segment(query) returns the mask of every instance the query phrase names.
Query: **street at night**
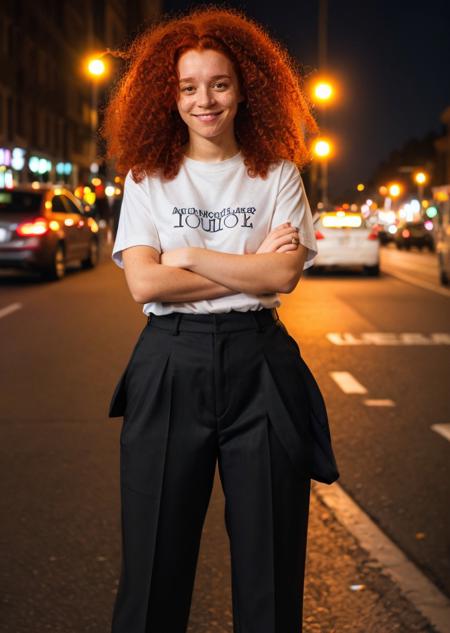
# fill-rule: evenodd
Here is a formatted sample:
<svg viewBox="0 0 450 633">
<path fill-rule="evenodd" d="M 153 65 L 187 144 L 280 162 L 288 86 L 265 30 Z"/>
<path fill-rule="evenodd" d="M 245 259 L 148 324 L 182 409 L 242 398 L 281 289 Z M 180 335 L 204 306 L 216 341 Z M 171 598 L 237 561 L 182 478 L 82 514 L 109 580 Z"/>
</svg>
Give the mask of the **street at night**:
<svg viewBox="0 0 450 633">
<path fill-rule="evenodd" d="M 2 301 L 1 309 L 3 398 L 2 403 L 2 540 L 4 544 L 2 572 L 2 630 L 17 633 L 33 630 L 72 633 L 106 630 L 117 582 L 120 558 L 119 527 L 118 440 L 121 420 L 106 418 L 112 387 L 145 320 L 139 307 L 129 297 L 122 273 L 109 261 L 107 244 L 97 271 L 70 271 L 62 284 L 41 284 L 31 275 L 1 275 Z M 450 441 L 431 428 L 449 421 L 448 373 L 450 349 L 449 292 L 439 287 L 433 254 L 401 253 L 384 246 L 380 279 L 369 279 L 351 270 L 304 276 L 293 294 L 283 295 L 279 315 L 300 346 L 302 355 L 314 372 L 323 391 L 342 472 L 340 486 L 429 579 L 446 594 L 450 593 L 448 489 Z M 404 596 L 382 566 L 360 546 L 350 531 L 341 524 L 317 492 L 324 486 L 318 483 L 312 498 L 305 605 L 305 631 L 403 632 L 435 630 Z M 189 632 L 231 631 L 228 547 L 223 520 L 223 496 L 217 476 L 203 534 Z M 349 394 L 334 377 L 345 371 L 361 386 Z M 408 283 L 397 276 L 397 271 L 416 280 Z M 373 407 L 377 400 L 390 402 Z"/>
<path fill-rule="evenodd" d="M 449 0 L 394 2 L 216 0 L 86 0 L 82 2 L 13 0 L 0 8 L 0 517 L 0 633 L 450 633 L 450 84 L 448 80 Z"/>
</svg>

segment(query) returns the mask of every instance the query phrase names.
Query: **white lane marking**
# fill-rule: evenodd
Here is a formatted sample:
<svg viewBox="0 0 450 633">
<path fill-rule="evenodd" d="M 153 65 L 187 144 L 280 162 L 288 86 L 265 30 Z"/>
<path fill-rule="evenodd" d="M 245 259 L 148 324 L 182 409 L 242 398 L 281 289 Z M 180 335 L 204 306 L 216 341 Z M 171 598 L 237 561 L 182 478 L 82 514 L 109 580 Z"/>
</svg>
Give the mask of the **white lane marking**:
<svg viewBox="0 0 450 633">
<path fill-rule="evenodd" d="M 442 436 L 449 441 L 450 441 L 450 423 L 443 423 L 441 424 L 435 424 L 431 425 L 431 429 L 433 430 Z"/>
<path fill-rule="evenodd" d="M 344 527 L 356 538 L 362 548 L 368 551 L 370 557 L 376 559 L 381 567 L 381 572 L 390 576 L 406 597 L 430 622 L 441 633 L 450 633 L 450 601 L 404 554 L 381 530 L 342 488 L 337 482 L 327 485 L 312 481 L 312 488 Z"/>
<path fill-rule="evenodd" d="M 432 291 L 448 298 L 450 298 L 450 290 L 443 287 L 436 286 L 430 283 L 425 282 L 416 278 L 397 271 L 394 272 L 390 270 L 383 269 L 383 273 L 396 277 L 401 280 L 421 288 Z"/>
<path fill-rule="evenodd" d="M 22 304 L 20 303 L 14 303 L 1 309 L 0 310 L 0 318 L 1 318 L 17 310 L 22 308 Z"/>
<path fill-rule="evenodd" d="M 360 383 L 356 380 L 350 372 L 340 371 L 329 372 L 331 376 L 342 390 L 345 393 L 367 393 L 367 389 Z"/>
<path fill-rule="evenodd" d="M 393 400 L 389 399 L 366 399 L 363 401 L 366 406 L 395 406 L 395 402 Z"/>
<path fill-rule="evenodd" d="M 335 345 L 344 346 L 379 345 L 401 346 L 410 345 L 450 345 L 450 334 L 444 332 L 432 333 L 428 335 L 416 332 L 395 333 L 383 332 L 375 332 L 361 333 L 357 335 L 348 332 L 344 333 L 331 332 L 326 334 L 326 338 Z"/>
</svg>

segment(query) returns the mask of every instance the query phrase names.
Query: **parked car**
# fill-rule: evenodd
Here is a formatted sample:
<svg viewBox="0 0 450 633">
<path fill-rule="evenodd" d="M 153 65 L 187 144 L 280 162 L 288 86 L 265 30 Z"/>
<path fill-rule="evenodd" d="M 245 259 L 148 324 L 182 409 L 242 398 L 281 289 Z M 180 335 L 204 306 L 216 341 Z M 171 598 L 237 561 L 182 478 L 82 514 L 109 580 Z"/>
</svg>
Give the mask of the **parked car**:
<svg viewBox="0 0 450 633">
<path fill-rule="evenodd" d="M 351 267 L 356 266 L 361 267 L 364 272 L 372 276 L 379 276 L 379 255 L 380 245 L 378 237 L 378 229 L 376 225 L 371 227 L 361 213 L 342 211 L 338 210 L 321 214 L 315 225 L 318 248 L 318 254 L 315 259 L 313 268 L 331 267 Z"/>
<path fill-rule="evenodd" d="M 20 186 L 10 189 L 0 187 L 0 267 L 39 271 L 43 278 L 57 280 L 64 278 L 67 264 L 78 263 L 84 268 L 91 268 L 97 265 L 99 257 L 98 226 L 95 219 L 85 214 L 79 201 L 68 189 L 60 186 L 42 184 L 38 187 L 28 186 Z"/>
<path fill-rule="evenodd" d="M 431 251 L 435 251 L 435 246 L 433 234 L 433 222 L 430 220 L 421 220 L 419 221 L 403 221 L 398 224 L 394 239 L 397 249 L 404 249 L 409 250 L 413 246 L 417 247 L 420 250 L 427 248 Z"/>
<path fill-rule="evenodd" d="M 442 285 L 447 286 L 449 285 L 450 273 L 450 200 L 448 196 L 447 199 L 437 203 L 438 210 L 436 237 L 436 251 L 438 259 L 439 278 Z M 450 186 L 446 186 L 447 194 L 450 194 Z"/>
</svg>

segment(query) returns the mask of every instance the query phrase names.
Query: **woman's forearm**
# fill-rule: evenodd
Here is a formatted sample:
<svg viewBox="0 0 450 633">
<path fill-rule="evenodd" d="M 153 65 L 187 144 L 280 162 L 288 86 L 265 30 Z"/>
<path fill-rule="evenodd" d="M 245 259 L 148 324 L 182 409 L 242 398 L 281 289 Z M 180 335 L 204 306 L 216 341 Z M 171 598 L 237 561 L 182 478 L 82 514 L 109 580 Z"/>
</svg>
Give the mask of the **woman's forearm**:
<svg viewBox="0 0 450 633">
<path fill-rule="evenodd" d="M 184 267 L 217 283 L 223 284 L 236 291 L 256 295 L 278 292 L 288 292 L 288 288 L 296 273 L 295 264 L 292 257 L 286 256 L 286 253 L 267 253 L 233 254 L 195 247 L 190 247 L 185 250 L 187 260 Z"/>
<path fill-rule="evenodd" d="M 152 289 L 147 292 L 143 291 L 139 303 L 145 303 L 154 301 L 161 302 L 187 302 L 212 299 L 237 294 L 236 291 L 194 272 L 180 268 L 161 264 L 157 264 L 157 272 L 153 266 L 149 266 L 148 275 L 148 283 L 143 278 L 142 287 Z"/>
</svg>

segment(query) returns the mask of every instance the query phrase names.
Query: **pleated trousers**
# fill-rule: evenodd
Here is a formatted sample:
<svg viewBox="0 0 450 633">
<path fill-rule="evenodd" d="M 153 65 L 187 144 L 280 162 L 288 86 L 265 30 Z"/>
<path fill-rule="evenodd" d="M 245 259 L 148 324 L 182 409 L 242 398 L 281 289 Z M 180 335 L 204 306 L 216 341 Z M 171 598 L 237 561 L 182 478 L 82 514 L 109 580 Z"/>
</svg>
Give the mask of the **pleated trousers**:
<svg viewBox="0 0 450 633">
<path fill-rule="evenodd" d="M 150 315 L 113 395 L 110 411 L 124 413 L 120 437 L 120 467 L 122 558 L 120 579 L 112 617 L 112 633 L 186 633 L 188 622 L 202 530 L 211 494 L 217 460 L 225 501 L 225 526 L 230 545 L 233 622 L 233 633 L 298 633 L 302 631 L 303 590 L 310 489 L 309 461 L 312 441 L 308 426 L 308 393 L 300 366 L 301 350 L 273 310 L 264 309 L 254 312 Z"/>
</svg>

